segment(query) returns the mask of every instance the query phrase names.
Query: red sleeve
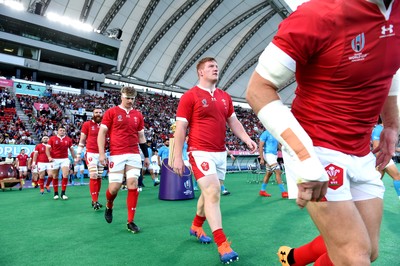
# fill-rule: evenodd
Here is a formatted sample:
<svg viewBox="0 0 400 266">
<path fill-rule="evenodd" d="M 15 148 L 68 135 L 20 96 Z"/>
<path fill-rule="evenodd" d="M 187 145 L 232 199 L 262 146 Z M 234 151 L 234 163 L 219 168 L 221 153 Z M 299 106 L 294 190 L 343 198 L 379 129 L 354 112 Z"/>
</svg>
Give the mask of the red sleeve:
<svg viewBox="0 0 400 266">
<path fill-rule="evenodd" d="M 228 93 L 226 93 L 228 97 L 229 101 L 228 112 L 228 118 L 231 117 L 231 116 L 234 112 L 234 108 L 233 103 L 231 97 Z"/>
<path fill-rule="evenodd" d="M 104 113 L 104 114 L 101 124 L 105 125 L 109 129 L 111 128 L 112 122 L 112 114 L 113 108 L 109 109 Z"/>
<path fill-rule="evenodd" d="M 87 121 L 88 122 L 84 122 L 82 126 L 81 130 L 82 134 L 83 132 L 87 137 L 89 133 L 88 134 L 89 130 L 89 122 Z"/>
<path fill-rule="evenodd" d="M 184 94 L 183 95 L 180 99 L 177 110 L 176 115 L 176 117 L 179 117 L 186 118 L 188 122 L 191 120 L 192 112 L 193 114 L 194 99 L 192 91 L 189 90 L 189 91 Z"/>
</svg>

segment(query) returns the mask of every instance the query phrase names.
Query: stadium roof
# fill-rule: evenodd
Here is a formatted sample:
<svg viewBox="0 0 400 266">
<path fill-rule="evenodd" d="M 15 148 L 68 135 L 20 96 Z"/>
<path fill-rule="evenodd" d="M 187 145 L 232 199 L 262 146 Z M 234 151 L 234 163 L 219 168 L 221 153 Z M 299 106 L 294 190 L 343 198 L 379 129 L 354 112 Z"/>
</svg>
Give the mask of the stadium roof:
<svg viewBox="0 0 400 266">
<path fill-rule="evenodd" d="M 121 40 L 116 73 L 133 82 L 144 83 L 169 90 L 181 92 L 197 84 L 196 64 L 199 59 L 206 56 L 211 56 L 217 59 L 220 69 L 220 80 L 218 86 L 228 92 L 232 97 L 234 101 L 244 102 L 245 92 L 249 78 L 255 67 L 258 58 L 275 33 L 279 24 L 291 11 L 285 0 L 135 0 L 21 0 L 27 11 L 45 16 L 50 12 L 84 22 L 90 25 L 101 33 Z M 287 104 L 292 102 L 295 83 L 293 79 L 280 93 L 283 101 Z"/>
</svg>

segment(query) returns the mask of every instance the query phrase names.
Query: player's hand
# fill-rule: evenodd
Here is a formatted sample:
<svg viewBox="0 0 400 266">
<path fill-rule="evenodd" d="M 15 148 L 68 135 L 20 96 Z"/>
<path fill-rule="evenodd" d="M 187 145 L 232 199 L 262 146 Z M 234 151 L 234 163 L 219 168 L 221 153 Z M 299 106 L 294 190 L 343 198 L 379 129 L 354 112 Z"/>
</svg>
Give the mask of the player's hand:
<svg viewBox="0 0 400 266">
<path fill-rule="evenodd" d="M 147 168 L 151 165 L 150 164 L 149 158 L 145 158 L 144 161 L 144 167 Z"/>
<path fill-rule="evenodd" d="M 384 127 L 384 128 L 381 133 L 380 138 L 379 145 L 372 151 L 376 156 L 376 166 L 378 170 L 383 170 L 392 158 L 395 152 L 395 148 L 397 141 L 398 137 L 398 133 L 396 129 L 388 127 Z"/>
<path fill-rule="evenodd" d="M 313 182 L 297 183 L 298 189 L 298 196 L 296 201 L 297 205 L 301 208 L 305 207 L 309 201 L 319 201 L 324 198 L 326 194 L 328 186 L 328 182 L 313 181 Z"/>
<path fill-rule="evenodd" d="M 48 157 L 49 162 L 53 162 L 55 160 L 51 157 Z"/>
<path fill-rule="evenodd" d="M 182 159 L 181 158 L 179 159 L 175 158 L 172 165 L 173 166 L 173 170 L 177 175 L 182 176 L 184 172 L 185 168 L 183 167 L 185 167 Z"/>
<path fill-rule="evenodd" d="M 248 148 L 252 154 L 256 152 L 257 150 L 258 152 L 258 147 L 256 143 L 253 140 L 249 139 L 250 140 L 246 142 L 246 144 Z"/>
<path fill-rule="evenodd" d="M 104 165 L 102 166 L 107 166 L 107 160 L 105 156 L 106 155 L 99 155 L 99 160 L 100 164 Z"/>
<path fill-rule="evenodd" d="M 74 160 L 75 162 L 75 164 L 79 164 L 81 161 L 81 157 L 79 156 L 80 157 L 76 156 Z"/>
</svg>

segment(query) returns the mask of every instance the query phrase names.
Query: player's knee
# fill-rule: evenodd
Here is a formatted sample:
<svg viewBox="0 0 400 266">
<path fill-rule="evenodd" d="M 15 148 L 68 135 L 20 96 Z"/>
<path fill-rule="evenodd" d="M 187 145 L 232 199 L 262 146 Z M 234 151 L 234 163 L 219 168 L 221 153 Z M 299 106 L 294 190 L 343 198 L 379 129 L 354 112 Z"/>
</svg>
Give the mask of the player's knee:
<svg viewBox="0 0 400 266">
<path fill-rule="evenodd" d="M 218 185 L 213 185 L 207 186 L 207 187 L 202 189 L 202 193 L 205 199 L 205 201 L 207 201 L 211 203 L 214 203 L 219 202 L 220 198 L 221 190 L 219 183 Z"/>
<path fill-rule="evenodd" d="M 136 178 L 129 178 L 131 179 L 127 179 L 127 185 L 128 189 L 137 189 L 138 187 L 138 179 Z"/>
<path fill-rule="evenodd" d="M 97 167 L 93 167 L 91 166 L 87 169 L 89 170 L 89 174 L 90 178 L 95 179 L 97 179 L 98 174 Z"/>
<path fill-rule="evenodd" d="M 123 173 L 109 173 L 109 183 L 122 183 L 123 179 Z"/>
<path fill-rule="evenodd" d="M 351 248 L 346 249 L 345 253 L 339 252 L 341 253 L 340 258 L 335 258 L 340 260 L 340 261 L 333 264 L 337 265 L 369 265 L 373 258 L 373 257 L 377 258 L 377 253 L 372 254 L 372 249 L 370 244 L 369 241 L 365 241 L 362 243 L 358 243 Z M 343 251 L 344 250 L 342 246 L 341 251 Z"/>
<path fill-rule="evenodd" d="M 137 179 L 140 175 L 140 173 L 141 169 L 137 168 L 132 168 L 134 169 L 127 170 L 126 173 L 126 178 L 129 179 L 133 179 L 131 178 Z"/>
</svg>

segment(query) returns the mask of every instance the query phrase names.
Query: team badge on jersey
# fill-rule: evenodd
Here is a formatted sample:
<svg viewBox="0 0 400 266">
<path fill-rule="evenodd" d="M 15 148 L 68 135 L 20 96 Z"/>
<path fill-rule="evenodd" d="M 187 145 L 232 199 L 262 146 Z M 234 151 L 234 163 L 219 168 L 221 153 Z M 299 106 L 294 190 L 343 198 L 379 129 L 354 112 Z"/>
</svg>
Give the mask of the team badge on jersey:
<svg viewBox="0 0 400 266">
<path fill-rule="evenodd" d="M 209 169 L 209 163 L 207 162 L 203 162 L 202 164 L 201 162 L 201 167 L 203 170 L 204 171 L 208 171 Z"/>
<path fill-rule="evenodd" d="M 109 165 L 110 168 L 113 168 L 114 164 L 114 162 L 110 162 Z"/>
<path fill-rule="evenodd" d="M 326 166 L 325 169 L 329 177 L 329 181 L 328 184 L 331 189 L 335 190 L 342 186 L 343 184 L 343 172 L 344 172 L 342 168 L 337 166 L 333 164 L 330 164 Z"/>
<path fill-rule="evenodd" d="M 202 101 L 201 101 L 203 105 L 203 107 L 208 107 L 209 106 L 206 99 L 202 99 Z"/>
<path fill-rule="evenodd" d="M 122 115 L 118 115 L 117 117 L 117 121 L 120 122 L 124 121 L 123 120 Z"/>
</svg>

